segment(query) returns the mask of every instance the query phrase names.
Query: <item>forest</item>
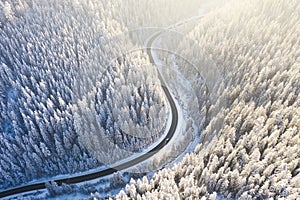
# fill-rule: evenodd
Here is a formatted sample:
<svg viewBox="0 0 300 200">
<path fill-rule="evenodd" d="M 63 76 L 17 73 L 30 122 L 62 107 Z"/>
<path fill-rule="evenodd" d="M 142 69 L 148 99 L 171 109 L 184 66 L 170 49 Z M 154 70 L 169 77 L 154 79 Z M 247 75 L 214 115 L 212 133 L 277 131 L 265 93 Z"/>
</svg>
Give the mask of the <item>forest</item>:
<svg viewBox="0 0 300 200">
<path fill-rule="evenodd" d="M 297 1 L 268 0 L 264 1 L 241 1 L 235 0 L 207 14 L 192 31 L 188 32 L 183 38 L 181 43 L 176 45 L 174 38 L 178 38 L 178 34 L 168 40 L 174 44 L 165 44 L 161 46 L 176 53 L 190 61 L 205 79 L 209 88 L 207 119 L 208 124 L 201 133 L 201 141 L 193 153 L 186 155 L 181 162 L 175 164 L 172 168 L 160 170 L 150 180 L 146 177 L 138 180 L 133 180 L 117 195 L 117 199 L 221 199 L 298 199 L 300 192 L 300 152 L 299 148 L 300 114 L 300 70 L 299 49 L 300 43 L 299 16 L 300 6 Z M 196 82 L 198 77 L 193 78 L 189 67 L 184 66 L 182 60 L 175 56 L 166 59 L 167 63 L 176 62 L 183 74 L 190 78 L 191 82 Z M 162 58 L 167 56 L 162 54 Z"/>
<path fill-rule="evenodd" d="M 146 55 L 141 51 L 126 55 L 122 55 L 120 49 L 126 38 L 115 37 L 126 29 L 121 23 L 109 18 L 103 4 L 95 1 L 82 2 L 50 0 L 52 1 L 10 1 L 0 2 L 1 17 L 0 32 L 0 103 L 0 156 L 0 188 L 3 189 L 24 184 L 33 180 L 64 174 L 72 174 L 86 171 L 105 164 L 110 164 L 141 150 L 156 141 L 164 131 L 168 113 L 168 106 L 157 77 L 156 69 L 149 61 Z"/>
<path fill-rule="evenodd" d="M 47 193 L 43 196 L 30 196 L 26 198 L 81 198 L 83 194 L 86 199 L 219 199 L 300 199 L 300 14 L 299 0 L 226 0 L 126 0 L 22 0 L 0 0 L 0 191 L 44 180 Z M 180 130 L 170 147 L 158 152 L 150 159 L 132 168 L 114 173 L 105 178 L 73 185 L 64 184 L 59 185 L 54 181 L 55 177 L 76 175 L 111 166 L 132 156 L 143 154 L 144 150 L 156 144 L 165 134 L 172 111 L 162 87 L 168 87 L 179 108 Z M 160 33 L 151 47 L 144 46 L 153 35 Z M 146 49 L 151 48 L 151 53 L 156 56 L 153 63 Z M 162 85 L 158 75 L 163 77 L 167 85 Z"/>
</svg>

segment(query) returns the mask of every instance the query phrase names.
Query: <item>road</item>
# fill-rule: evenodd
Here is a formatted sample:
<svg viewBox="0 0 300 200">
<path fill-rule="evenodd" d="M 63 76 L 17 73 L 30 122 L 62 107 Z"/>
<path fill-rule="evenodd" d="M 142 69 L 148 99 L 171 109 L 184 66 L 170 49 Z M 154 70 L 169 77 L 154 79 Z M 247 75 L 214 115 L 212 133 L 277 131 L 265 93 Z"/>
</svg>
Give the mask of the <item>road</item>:
<svg viewBox="0 0 300 200">
<path fill-rule="evenodd" d="M 139 157 L 135 158 L 132 160 L 125 163 L 119 165 L 113 168 L 110 168 L 89 174 L 72 177 L 68 178 L 54 180 L 59 186 L 63 183 L 68 184 L 73 184 L 91 180 L 109 175 L 114 173 L 118 171 L 126 169 L 144 161 L 151 157 L 159 151 L 166 145 L 167 145 L 175 133 L 178 122 L 178 111 L 169 90 L 166 86 L 166 84 L 163 79 L 161 75 L 158 70 L 158 77 L 161 82 L 162 88 L 169 102 L 171 108 L 172 116 L 172 122 L 169 130 L 167 134 L 163 140 L 155 147 Z M 0 192 L 0 198 L 6 197 L 26 192 L 34 191 L 42 189 L 45 189 L 45 182 L 41 182 L 43 183 L 38 183 L 19 187 Z M 152 55 L 151 48 L 153 41 L 162 33 L 158 32 L 150 38 L 146 49 L 152 63 L 156 64 L 155 63 Z M 48 182 L 51 180 L 46 181 Z"/>
</svg>

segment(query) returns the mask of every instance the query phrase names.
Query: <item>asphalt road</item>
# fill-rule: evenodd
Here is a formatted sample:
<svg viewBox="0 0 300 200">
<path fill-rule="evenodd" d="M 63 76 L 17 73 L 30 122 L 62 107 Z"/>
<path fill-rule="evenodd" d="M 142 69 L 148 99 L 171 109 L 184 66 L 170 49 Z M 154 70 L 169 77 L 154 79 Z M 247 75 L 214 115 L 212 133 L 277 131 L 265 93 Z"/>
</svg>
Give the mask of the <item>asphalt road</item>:
<svg viewBox="0 0 300 200">
<path fill-rule="evenodd" d="M 63 183 L 68 184 L 73 184 L 91 180 L 109 175 L 121 170 L 131 167 L 141 162 L 142 162 L 151 157 L 163 148 L 171 139 L 175 133 L 178 122 L 178 112 L 174 101 L 171 95 L 169 90 L 166 86 L 166 84 L 163 79 L 160 73 L 158 71 L 158 75 L 161 82 L 162 88 L 170 104 L 171 109 L 172 113 L 172 121 L 171 126 L 165 138 L 155 147 L 146 153 L 141 156 L 113 168 L 110 168 L 89 174 L 78 176 L 67 178 L 54 180 L 59 186 Z M 0 198 L 1 198 L 26 192 L 35 191 L 41 189 L 45 189 L 45 182 L 40 183 L 23 186 L 4 191 L 0 192 Z M 151 47 L 153 42 L 160 34 L 159 32 L 152 36 L 149 41 L 147 45 L 147 52 L 150 58 L 150 61 L 155 64 L 151 51 Z"/>
</svg>

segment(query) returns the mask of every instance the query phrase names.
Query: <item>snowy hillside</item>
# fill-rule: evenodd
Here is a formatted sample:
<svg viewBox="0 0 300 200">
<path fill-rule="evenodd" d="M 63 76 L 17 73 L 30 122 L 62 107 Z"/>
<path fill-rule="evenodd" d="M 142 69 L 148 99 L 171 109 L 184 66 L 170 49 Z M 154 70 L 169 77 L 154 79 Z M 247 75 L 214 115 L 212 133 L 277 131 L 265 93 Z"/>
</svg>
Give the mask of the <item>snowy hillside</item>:
<svg viewBox="0 0 300 200">
<path fill-rule="evenodd" d="M 168 116 L 168 105 L 158 80 L 156 68 L 150 63 L 146 54 L 141 51 L 122 56 L 124 46 L 134 48 L 124 37 L 120 37 L 126 30 L 122 23 L 115 20 L 109 15 L 110 10 L 105 8 L 106 1 L 60 1 L 56 0 L 22 1 L 0 1 L 0 142 L 0 189 L 21 185 L 35 179 L 51 177 L 55 175 L 68 174 L 85 171 L 106 164 L 110 164 L 131 154 L 142 150 L 153 143 L 163 134 Z"/>
<path fill-rule="evenodd" d="M 144 179 L 136 181 L 132 180 L 130 185 L 118 195 L 116 199 L 198 199 L 205 197 L 215 200 L 217 196 L 228 199 L 264 199 L 273 198 L 296 199 L 300 198 L 300 134 L 300 53 L 300 23 L 300 5 L 298 1 L 269 0 L 261 1 L 233 0 L 225 6 L 206 15 L 182 43 L 177 46 L 177 54 L 190 60 L 206 80 L 210 90 L 210 95 L 208 103 L 208 124 L 201 134 L 203 140 L 196 148 L 194 153 L 188 155 L 171 169 L 164 169 L 156 173 L 151 180 Z M 188 68 L 177 59 L 177 64 L 185 74 L 189 74 Z"/>
</svg>

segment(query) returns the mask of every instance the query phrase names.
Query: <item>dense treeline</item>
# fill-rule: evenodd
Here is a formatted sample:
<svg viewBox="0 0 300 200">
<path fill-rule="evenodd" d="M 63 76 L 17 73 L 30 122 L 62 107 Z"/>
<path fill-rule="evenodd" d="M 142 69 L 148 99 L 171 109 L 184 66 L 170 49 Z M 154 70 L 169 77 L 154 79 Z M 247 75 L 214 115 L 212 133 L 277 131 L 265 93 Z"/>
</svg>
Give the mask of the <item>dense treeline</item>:
<svg viewBox="0 0 300 200">
<path fill-rule="evenodd" d="M 150 181 L 146 179 L 133 181 L 118 195 L 117 199 L 139 198 L 144 199 L 199 199 L 204 196 L 215 200 L 218 194 L 224 198 L 255 199 L 281 198 L 288 199 L 299 199 L 300 169 L 300 151 L 299 147 L 300 117 L 300 70 L 299 49 L 300 43 L 299 20 L 300 4 L 296 1 L 271 0 L 261 1 L 236 1 L 231 2 L 222 8 L 207 15 L 188 36 L 195 43 L 188 47 L 181 43 L 182 55 L 190 58 L 200 72 L 203 70 L 218 69 L 217 75 L 218 81 L 211 88 L 210 93 L 209 124 L 202 133 L 202 142 L 198 145 L 193 154 L 189 154 L 179 163 L 172 168 L 159 171 Z"/>
<path fill-rule="evenodd" d="M 126 41 L 113 38 L 126 30 L 122 24 L 114 20 L 109 11 L 105 7 L 105 1 L 12 1 L 0 2 L 0 156 L 0 185 L 1 189 L 23 184 L 34 179 L 62 174 L 68 174 L 87 170 L 114 161 L 131 152 L 137 152 L 151 144 L 163 133 L 167 117 L 168 107 L 157 77 L 156 69 L 151 65 L 143 52 L 139 52 L 114 59 L 122 54 L 123 45 Z"/>
</svg>

